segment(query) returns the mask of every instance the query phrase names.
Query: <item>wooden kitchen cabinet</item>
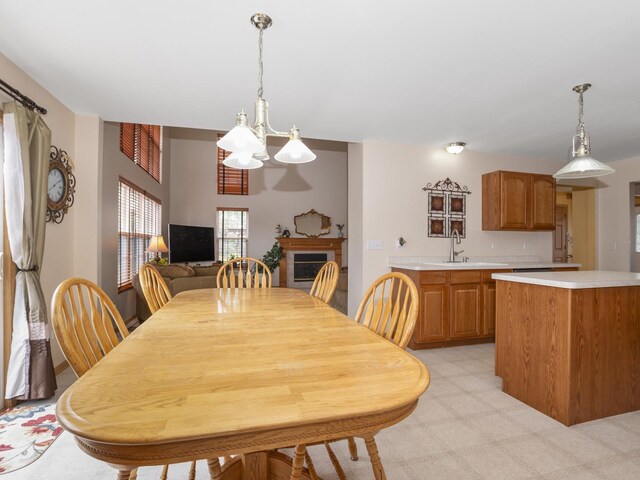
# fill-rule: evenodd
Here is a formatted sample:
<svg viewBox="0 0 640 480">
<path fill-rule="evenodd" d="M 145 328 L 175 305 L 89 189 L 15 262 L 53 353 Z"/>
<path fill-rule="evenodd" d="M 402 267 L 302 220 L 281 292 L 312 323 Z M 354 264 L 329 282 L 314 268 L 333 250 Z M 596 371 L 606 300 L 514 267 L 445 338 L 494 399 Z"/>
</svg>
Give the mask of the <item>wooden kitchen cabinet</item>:
<svg viewBox="0 0 640 480">
<path fill-rule="evenodd" d="M 489 336 L 495 336 L 496 310 L 496 286 L 495 282 L 485 284 L 482 286 L 483 292 L 483 334 Z"/>
<path fill-rule="evenodd" d="M 483 175 L 482 180 L 483 189 L 482 198 L 483 205 L 482 214 L 482 230 L 504 230 L 543 231 L 555 229 L 555 179 L 549 175 L 533 174 L 521 172 L 497 171 Z"/>
<path fill-rule="evenodd" d="M 453 339 L 464 338 L 471 338 L 481 336 L 481 325 L 482 317 L 481 284 L 477 283 L 475 284 L 451 285 L 450 289 L 451 295 L 450 308 L 451 312 L 450 319 L 450 333 L 449 338 Z"/>
<path fill-rule="evenodd" d="M 483 326 L 485 322 L 484 295 L 484 279 L 487 278 L 495 288 L 495 282 L 490 278 L 491 272 L 486 270 L 424 271 L 418 272 L 393 268 L 396 271 L 401 271 L 409 276 L 418 286 L 420 302 L 416 327 L 410 343 L 411 349 L 417 349 L 493 341 L 493 332 L 486 334 Z M 496 323 L 493 317 L 489 322 Z"/>
</svg>

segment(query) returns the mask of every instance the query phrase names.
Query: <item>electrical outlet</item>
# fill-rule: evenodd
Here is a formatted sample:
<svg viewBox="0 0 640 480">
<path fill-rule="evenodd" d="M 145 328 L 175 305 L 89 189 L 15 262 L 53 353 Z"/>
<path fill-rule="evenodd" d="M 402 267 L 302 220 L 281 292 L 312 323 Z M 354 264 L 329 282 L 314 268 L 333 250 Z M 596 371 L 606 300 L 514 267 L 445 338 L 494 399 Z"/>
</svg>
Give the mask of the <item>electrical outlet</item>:
<svg viewBox="0 0 640 480">
<path fill-rule="evenodd" d="M 366 245 L 366 249 L 369 250 L 381 250 L 383 247 L 383 241 L 381 240 L 368 240 Z"/>
</svg>

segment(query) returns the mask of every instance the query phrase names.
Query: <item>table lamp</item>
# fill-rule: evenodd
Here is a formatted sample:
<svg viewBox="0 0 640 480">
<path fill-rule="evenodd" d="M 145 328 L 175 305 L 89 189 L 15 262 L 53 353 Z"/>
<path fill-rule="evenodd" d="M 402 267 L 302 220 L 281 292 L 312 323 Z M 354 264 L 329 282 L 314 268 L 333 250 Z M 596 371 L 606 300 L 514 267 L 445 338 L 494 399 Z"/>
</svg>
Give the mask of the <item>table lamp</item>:
<svg viewBox="0 0 640 480">
<path fill-rule="evenodd" d="M 161 258 L 161 253 L 165 253 L 169 251 L 169 250 L 165 243 L 162 234 L 157 236 L 152 236 L 149 243 L 147 250 L 149 252 L 155 253 L 158 255 L 153 259 L 157 263 Z"/>
</svg>

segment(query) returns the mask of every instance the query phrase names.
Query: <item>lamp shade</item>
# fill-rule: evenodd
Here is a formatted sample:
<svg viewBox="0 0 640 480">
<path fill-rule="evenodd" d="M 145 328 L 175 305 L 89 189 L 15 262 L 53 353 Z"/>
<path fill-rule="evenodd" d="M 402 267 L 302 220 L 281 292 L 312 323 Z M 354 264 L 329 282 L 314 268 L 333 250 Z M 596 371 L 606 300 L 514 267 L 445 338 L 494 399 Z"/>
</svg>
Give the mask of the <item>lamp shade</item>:
<svg viewBox="0 0 640 480">
<path fill-rule="evenodd" d="M 228 167 L 245 170 L 251 169 L 255 169 L 259 168 L 263 166 L 263 162 L 254 158 L 250 152 L 234 152 L 228 157 L 223 160 L 223 164 Z"/>
<path fill-rule="evenodd" d="M 155 253 L 165 253 L 169 251 L 168 247 L 166 245 L 162 235 L 161 235 L 151 237 L 147 250 L 147 251 Z"/>
<path fill-rule="evenodd" d="M 235 153 L 260 153 L 264 151 L 265 147 L 263 144 L 250 129 L 248 126 L 242 124 L 238 124 L 217 142 L 218 147 L 224 150 Z"/>
<path fill-rule="evenodd" d="M 300 139 L 290 139 L 284 147 L 274 156 L 277 161 L 284 163 L 298 164 L 310 162 L 314 160 L 316 156 Z"/>
<path fill-rule="evenodd" d="M 589 156 L 578 156 L 553 175 L 557 179 L 576 179 L 598 177 L 610 174 L 615 172 L 615 170 L 609 166 Z"/>
</svg>

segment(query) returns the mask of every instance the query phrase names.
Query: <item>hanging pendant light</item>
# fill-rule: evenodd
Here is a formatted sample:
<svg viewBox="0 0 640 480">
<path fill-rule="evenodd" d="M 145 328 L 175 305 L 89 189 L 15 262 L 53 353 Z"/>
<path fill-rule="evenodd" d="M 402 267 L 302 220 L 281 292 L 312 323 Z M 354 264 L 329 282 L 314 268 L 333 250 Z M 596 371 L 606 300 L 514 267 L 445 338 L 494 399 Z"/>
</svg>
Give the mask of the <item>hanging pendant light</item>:
<svg viewBox="0 0 640 480">
<path fill-rule="evenodd" d="M 610 174 L 616 171 L 608 165 L 597 160 L 590 156 L 590 138 L 588 133 L 584 130 L 583 111 L 583 93 L 591 87 L 591 84 L 586 83 L 573 87 L 573 91 L 579 94 L 579 121 L 576 134 L 573 138 L 572 149 L 572 158 L 574 159 L 553 175 L 557 179 L 576 179 L 598 177 Z"/>
<path fill-rule="evenodd" d="M 246 113 L 242 110 L 237 116 L 236 126 L 217 142 L 218 147 L 233 153 L 222 162 L 227 166 L 240 169 L 249 169 L 260 168 L 269 157 L 266 147 L 267 136 L 288 137 L 289 141 L 275 156 L 276 160 L 285 163 L 305 163 L 313 160 L 317 157 L 301 140 L 299 131 L 295 126 L 288 132 L 275 131 L 270 125 L 268 117 L 269 109 L 268 103 L 263 97 L 263 32 L 272 25 L 272 20 L 267 14 L 257 13 L 251 17 L 251 22 L 259 31 L 259 80 L 258 97 L 254 104 L 255 121 L 253 125 L 249 125 Z"/>
</svg>

